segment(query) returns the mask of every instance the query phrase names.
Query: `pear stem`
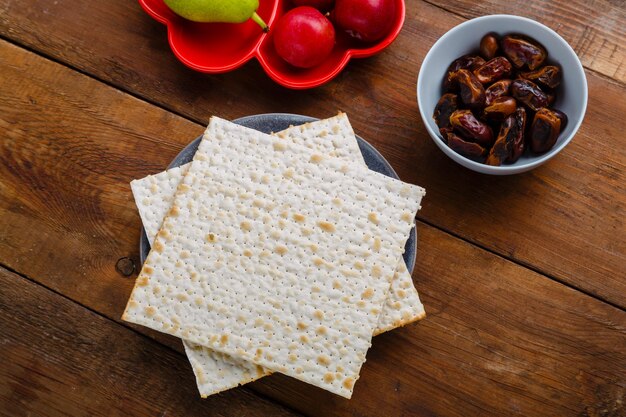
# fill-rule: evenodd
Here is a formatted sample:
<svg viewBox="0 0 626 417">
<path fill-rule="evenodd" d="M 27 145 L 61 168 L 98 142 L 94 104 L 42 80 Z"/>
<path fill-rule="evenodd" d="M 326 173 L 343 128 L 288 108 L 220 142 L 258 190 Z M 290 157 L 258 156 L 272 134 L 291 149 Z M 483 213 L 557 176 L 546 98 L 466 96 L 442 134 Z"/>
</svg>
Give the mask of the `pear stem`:
<svg viewBox="0 0 626 417">
<path fill-rule="evenodd" d="M 255 12 L 252 13 L 251 19 L 259 25 L 260 25 L 265 33 L 269 32 L 269 28 L 268 26 L 259 15 Z"/>
</svg>

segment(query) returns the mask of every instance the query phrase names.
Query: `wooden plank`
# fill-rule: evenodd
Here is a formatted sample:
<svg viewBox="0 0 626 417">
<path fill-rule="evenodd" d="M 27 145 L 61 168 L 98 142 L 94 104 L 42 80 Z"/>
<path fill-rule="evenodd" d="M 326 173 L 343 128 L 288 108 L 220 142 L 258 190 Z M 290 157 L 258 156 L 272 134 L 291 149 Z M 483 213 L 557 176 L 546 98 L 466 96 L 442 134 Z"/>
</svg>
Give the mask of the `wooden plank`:
<svg viewBox="0 0 626 417">
<path fill-rule="evenodd" d="M 586 412 L 591 416 L 605 409 L 622 413 L 626 367 L 626 313 L 428 226 L 420 222 L 418 264 L 415 275 L 429 315 L 424 322 L 377 338 L 351 402 L 278 375 L 257 382 L 251 387 L 308 415 L 378 415 L 383 409 L 386 415 L 573 415 Z M 139 222 L 127 182 L 168 161 L 182 144 L 168 139 L 171 131 L 192 138 L 201 127 L 1 41 L 0 52 L 11 64 L 0 64 L 0 79 L 12 81 L 2 86 L 0 125 L 4 132 L 0 153 L 0 261 L 116 321 L 120 316 L 134 282 L 114 271 L 115 260 L 123 256 L 136 257 Z M 146 332 L 166 344 L 172 339 Z"/>
<path fill-rule="evenodd" d="M 141 415 L 230 416 L 235 415 L 258 416 L 294 416 L 297 415 L 244 389 L 232 390 L 205 400 L 199 398 L 191 369 L 185 357 L 109 320 L 98 315 L 46 289 L 0 267 L 0 326 L 2 330 L 0 381 L 0 414 L 10 416 L 118 416 Z"/>
<path fill-rule="evenodd" d="M 228 118 L 271 111 L 282 111 L 324 117 L 334 114 L 338 108 L 348 112 L 358 133 L 373 143 L 392 164 L 403 179 L 426 186 L 429 192 L 420 216 L 425 221 L 622 307 L 626 309 L 626 283 L 621 272 L 626 261 L 626 168 L 626 138 L 621 132 L 622 116 L 626 111 L 625 86 L 588 72 L 590 99 L 586 120 L 572 144 L 548 164 L 527 174 L 504 178 L 494 178 L 469 172 L 449 160 L 431 143 L 418 114 L 414 94 L 415 80 L 422 59 L 435 40 L 463 19 L 423 2 L 408 2 L 406 25 L 393 46 L 376 58 L 352 62 L 337 79 L 325 86 L 306 92 L 289 91 L 272 83 L 254 62 L 232 73 L 212 76 L 199 74 L 186 69 L 174 58 L 167 45 L 164 27 L 147 17 L 135 2 L 112 0 L 107 2 L 26 0 L 18 2 L 7 0 L 0 15 L 0 34 L 8 37 L 202 123 L 213 113 Z M 173 152 L 159 152 L 151 168 L 162 167 Z M 75 15 L 87 10 L 98 19 L 76 19 Z M 195 137 L 176 134 L 175 139 L 181 143 Z M 550 3 L 564 8 L 568 2 L 560 1 Z"/>
<path fill-rule="evenodd" d="M 469 0 L 427 0 L 428 2 L 465 17 L 471 18 L 489 14 L 512 14 L 532 18 L 552 28 L 568 41 L 576 52 L 585 67 L 621 82 L 626 82 L 626 5 L 624 1 L 599 0 L 589 1 L 582 0 L 558 1 L 529 0 L 522 2 L 505 2 L 494 0 L 486 0 L 478 2 Z"/>
</svg>

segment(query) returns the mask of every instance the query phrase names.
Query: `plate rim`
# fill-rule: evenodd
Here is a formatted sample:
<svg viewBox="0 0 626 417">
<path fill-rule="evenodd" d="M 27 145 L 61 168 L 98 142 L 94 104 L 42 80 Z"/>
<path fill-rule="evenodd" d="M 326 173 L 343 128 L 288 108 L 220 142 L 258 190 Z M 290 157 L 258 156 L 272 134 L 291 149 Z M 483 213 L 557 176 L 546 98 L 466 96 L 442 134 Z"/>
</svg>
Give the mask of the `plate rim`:
<svg viewBox="0 0 626 417">
<path fill-rule="evenodd" d="M 261 118 L 275 117 L 292 118 L 300 119 L 303 123 L 295 124 L 295 126 L 309 122 L 318 121 L 321 119 L 314 117 L 290 113 L 264 113 L 240 117 L 231 121 L 240 125 L 249 120 L 255 120 Z M 359 148 L 363 146 L 378 158 L 378 160 L 393 175 L 387 175 L 393 178 L 400 180 L 400 178 L 391 165 L 375 147 L 364 139 L 355 133 Z M 408 271 L 412 274 L 416 264 L 417 248 L 417 240 L 416 223 L 412 228 L 407 243 L 413 240 L 413 256 L 405 261 Z M 178 161 L 196 142 L 200 141 L 203 135 L 200 135 L 186 145 L 172 160 L 165 170 L 168 170 L 182 165 Z M 140 233 L 139 246 L 139 265 L 143 266 L 145 259 L 143 248 L 145 245 L 148 249 L 148 253 L 151 247 L 148 241 L 144 226 L 142 224 Z"/>
</svg>

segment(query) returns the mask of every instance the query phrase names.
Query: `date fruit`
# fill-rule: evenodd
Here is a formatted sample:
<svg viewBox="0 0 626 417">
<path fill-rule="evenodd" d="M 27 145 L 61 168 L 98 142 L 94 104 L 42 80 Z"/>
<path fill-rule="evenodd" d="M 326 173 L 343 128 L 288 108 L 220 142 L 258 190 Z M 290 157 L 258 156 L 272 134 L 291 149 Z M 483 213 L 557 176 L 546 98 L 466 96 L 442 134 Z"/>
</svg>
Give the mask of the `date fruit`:
<svg viewBox="0 0 626 417">
<path fill-rule="evenodd" d="M 445 75 L 444 80 L 443 86 L 445 91 L 452 91 L 457 87 L 455 83 L 452 79 L 452 74 L 460 69 L 464 69 L 472 71 L 483 65 L 485 61 L 482 57 L 478 56 L 465 55 L 453 61 L 448 68 Z"/>
<path fill-rule="evenodd" d="M 456 94 L 448 93 L 442 96 L 436 105 L 433 117 L 437 125 L 441 129 L 446 128 L 450 126 L 450 117 L 452 113 L 458 109 L 458 97 Z"/>
<path fill-rule="evenodd" d="M 481 39 L 480 44 L 480 52 L 481 56 L 487 60 L 491 60 L 495 57 L 499 47 L 498 44 L 498 38 L 496 34 L 492 32 L 487 34 Z"/>
<path fill-rule="evenodd" d="M 485 91 L 483 86 L 474 75 L 472 72 L 464 69 L 460 69 L 452 74 L 453 82 L 457 83 L 459 87 L 460 95 L 462 102 L 471 107 L 477 108 L 483 106 L 485 102 Z"/>
<path fill-rule="evenodd" d="M 466 141 L 457 135 L 453 132 L 447 132 L 447 143 L 450 148 L 456 152 L 462 155 L 474 160 L 481 161 L 487 153 L 486 149 L 477 143 L 471 142 Z"/>
<path fill-rule="evenodd" d="M 477 119 L 470 110 L 456 110 L 450 117 L 450 122 L 453 128 L 463 136 L 464 138 L 477 143 L 485 147 L 491 146 L 493 142 L 493 131 L 487 124 Z"/>
<path fill-rule="evenodd" d="M 512 141 L 508 139 L 510 130 L 512 129 L 514 122 L 514 118 L 511 114 L 504 122 L 501 126 L 499 134 L 486 159 L 484 164 L 495 166 L 499 166 L 507 159 L 511 152 L 512 145 Z"/>
<path fill-rule="evenodd" d="M 528 72 L 523 72 L 519 74 L 523 78 L 534 82 L 542 86 L 552 89 L 556 88 L 560 84 L 561 78 L 561 69 L 557 66 L 548 65 L 534 71 Z"/>
<path fill-rule="evenodd" d="M 488 107 L 496 98 L 503 96 L 508 95 L 510 87 L 512 80 L 508 79 L 504 79 L 496 82 L 489 86 L 485 91 L 486 98 L 485 103 Z"/>
<path fill-rule="evenodd" d="M 483 114 L 484 118 L 491 121 L 503 121 L 507 117 L 516 111 L 517 103 L 515 99 L 511 97 L 507 96 L 502 96 L 493 100 L 491 104 L 484 109 Z"/>
<path fill-rule="evenodd" d="M 516 162 L 525 150 L 525 142 L 526 122 L 527 118 L 526 111 L 523 107 L 518 107 L 514 113 L 515 121 L 515 129 L 512 147 L 511 152 L 506 162 L 512 163 Z"/>
<path fill-rule="evenodd" d="M 503 37 L 501 43 L 501 47 L 504 54 L 517 69 L 526 66 L 532 71 L 540 67 L 547 57 L 547 53 L 545 49 L 535 41 L 532 41 L 528 38 L 516 35 L 508 35 Z"/>
<path fill-rule="evenodd" d="M 561 111 L 556 109 L 552 109 L 555 114 L 560 120 L 561 122 L 560 129 L 561 133 L 565 128 L 568 122 L 568 118 L 566 114 L 565 113 Z"/>
<path fill-rule="evenodd" d="M 515 162 L 524 150 L 524 132 L 526 117 L 525 110 L 519 107 L 515 112 L 507 117 L 502 124 L 497 138 L 487 157 L 485 163 L 489 165 L 498 166 L 506 161 L 511 162 Z"/>
<path fill-rule="evenodd" d="M 503 57 L 496 57 L 487 62 L 473 72 L 480 83 L 485 84 L 489 84 L 505 77 L 509 76 L 512 70 L 512 67 L 509 61 Z"/>
<path fill-rule="evenodd" d="M 538 111 L 540 109 L 549 105 L 549 100 L 547 95 L 535 84 L 531 81 L 523 79 L 519 79 L 512 82 L 510 89 L 510 93 L 515 99 L 524 104 L 534 111 Z"/>
<path fill-rule="evenodd" d="M 557 94 L 563 94 L 561 84 L 563 68 L 556 64 L 546 65 L 547 51 L 540 43 L 522 34 L 511 34 L 501 37 L 493 31 L 480 38 L 480 55 L 464 55 L 453 61 L 448 67 L 443 80 L 443 94 L 434 109 L 433 118 L 439 129 L 440 135 L 450 148 L 459 154 L 476 161 L 491 165 L 517 162 L 527 148 L 534 153 L 543 153 L 552 148 L 567 123 L 567 117 L 563 112 L 550 108 L 557 100 Z"/>
<path fill-rule="evenodd" d="M 546 108 L 542 108 L 535 114 L 530 131 L 530 147 L 533 153 L 545 153 L 553 147 L 561 130 L 561 120 L 555 112 Z"/>
</svg>

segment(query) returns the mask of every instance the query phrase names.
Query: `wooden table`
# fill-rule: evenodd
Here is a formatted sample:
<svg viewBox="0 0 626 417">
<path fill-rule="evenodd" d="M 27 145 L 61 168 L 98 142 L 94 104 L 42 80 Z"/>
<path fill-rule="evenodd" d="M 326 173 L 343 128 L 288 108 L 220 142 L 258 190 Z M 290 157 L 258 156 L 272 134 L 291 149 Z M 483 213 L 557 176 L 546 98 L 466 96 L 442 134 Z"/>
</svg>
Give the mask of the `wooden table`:
<svg viewBox="0 0 626 417">
<path fill-rule="evenodd" d="M 351 62 L 342 74 L 325 86 L 307 91 L 291 91 L 272 83 L 255 61 L 227 75 L 203 75 L 185 68 L 170 52 L 163 26 L 150 19 L 133 0 L 0 0 L 0 343 L 0 415 L 92 415 L 355 416 L 626 416 L 626 159 L 626 5 L 623 0 L 487 1 L 408 0 L 406 24 L 396 42 L 379 56 Z M 227 118 L 270 112 L 289 112 L 321 117 L 333 116 L 339 108 L 348 112 L 356 132 L 376 146 L 404 180 L 429 190 L 418 219 L 418 263 L 413 276 L 429 315 L 425 321 L 376 337 L 353 396 L 349 401 L 278 374 L 201 401 L 180 341 L 119 320 L 137 273 L 118 260 L 125 257 L 137 263 L 140 220 L 132 200 L 128 181 L 162 170 L 184 145 L 200 134 L 212 113 Z M 415 94 L 416 77 L 423 57 L 439 36 L 468 18 L 491 13 L 510 13 L 531 17 L 557 30 L 574 47 L 586 69 L 590 95 L 586 119 L 573 142 L 549 163 L 526 174 L 493 178 L 471 172 L 453 163 L 431 142 L 419 116 Z"/>
</svg>

